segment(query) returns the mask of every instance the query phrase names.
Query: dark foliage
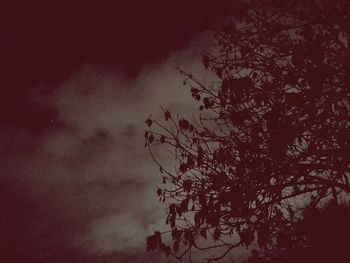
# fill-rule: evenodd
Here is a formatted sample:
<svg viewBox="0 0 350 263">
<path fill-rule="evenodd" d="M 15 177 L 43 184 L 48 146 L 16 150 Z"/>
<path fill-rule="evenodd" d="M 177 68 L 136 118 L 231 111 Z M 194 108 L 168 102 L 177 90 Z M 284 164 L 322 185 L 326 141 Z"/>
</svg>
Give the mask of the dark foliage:
<svg viewBox="0 0 350 263">
<path fill-rule="evenodd" d="M 285 229 L 279 233 L 281 239 L 274 248 L 268 250 L 262 251 L 253 250 L 252 256 L 248 259 L 246 263 L 308 263 L 312 262 L 319 263 L 328 263 L 332 262 L 341 263 L 348 263 L 350 258 L 348 246 L 350 239 L 350 206 L 345 204 L 339 205 L 334 203 L 330 203 L 323 207 L 318 209 L 312 208 L 305 210 L 303 218 L 294 224 L 292 231 Z"/>
<path fill-rule="evenodd" d="M 300 236 L 300 222 L 310 222 L 312 228 L 317 216 L 306 216 L 306 211 L 319 208 L 326 203 L 336 204 L 350 196 L 349 178 L 350 170 L 349 154 L 350 138 L 349 134 L 350 116 L 350 50 L 348 45 L 350 29 L 350 3 L 346 1 L 296 1 L 250 1 L 242 5 L 242 15 L 215 29 L 215 38 L 218 44 L 217 54 L 203 54 L 203 65 L 216 73 L 217 78 L 209 85 L 203 83 L 190 73 L 180 70 L 186 77 L 185 84 L 190 87 L 193 98 L 199 102 L 199 117 L 191 120 L 181 117 L 175 117 L 168 110 L 164 110 L 165 123 L 155 120 L 147 119 L 146 144 L 154 160 L 159 166 L 163 176 L 163 185 L 157 192 L 161 200 L 169 203 L 166 223 L 170 225 L 173 243 L 172 248 L 157 239 L 159 244 L 147 243 L 149 250 L 158 248 L 180 259 L 195 249 L 216 251 L 216 256 L 208 257 L 208 262 L 222 259 L 236 247 L 243 246 L 249 249 L 257 245 L 260 251 L 253 258 L 268 259 L 270 252 L 317 247 L 315 239 L 310 246 Z M 177 169 L 164 168 L 152 152 L 153 145 L 161 145 L 172 153 L 177 163 Z M 312 240 L 317 234 L 304 232 Z M 331 214 L 325 211 L 325 218 Z"/>
</svg>

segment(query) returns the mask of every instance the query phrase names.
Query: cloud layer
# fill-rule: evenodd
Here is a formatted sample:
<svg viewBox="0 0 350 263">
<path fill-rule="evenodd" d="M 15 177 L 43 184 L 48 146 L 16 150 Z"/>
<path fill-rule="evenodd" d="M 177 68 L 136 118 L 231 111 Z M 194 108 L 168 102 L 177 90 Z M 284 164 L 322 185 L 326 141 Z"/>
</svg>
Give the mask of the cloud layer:
<svg viewBox="0 0 350 263">
<path fill-rule="evenodd" d="M 53 128 L 40 137 L 34 137 L 24 130 L 17 132 L 16 137 L 11 130 L 2 130 L 0 141 L 3 161 L 0 166 L 2 195 L 1 206 L 7 213 L 2 219 L 0 243 L 8 249 L 7 262 L 17 262 L 25 257 L 27 262 L 54 262 L 53 257 L 59 262 L 78 262 L 86 260 L 90 262 L 108 262 L 116 257 L 125 258 L 125 262 L 132 262 L 144 261 L 144 238 L 156 229 L 164 227 L 165 211 L 155 194 L 156 185 L 160 183 L 158 171 L 143 146 L 144 122 L 151 112 L 154 117 L 161 116 L 160 106 L 182 113 L 191 112 L 197 107 L 188 89 L 182 87 L 183 76 L 176 70 L 176 62 L 180 61 L 184 69 L 204 76 L 198 47 L 181 53 L 176 53 L 161 63 L 144 67 L 136 79 L 128 79 L 117 72 L 89 65 L 83 67 L 60 87 L 53 96 L 42 96 L 35 98 L 43 105 L 53 107 L 58 111 L 57 118 L 52 120 Z M 146 254 L 150 261 L 157 260 L 159 255 Z"/>
</svg>

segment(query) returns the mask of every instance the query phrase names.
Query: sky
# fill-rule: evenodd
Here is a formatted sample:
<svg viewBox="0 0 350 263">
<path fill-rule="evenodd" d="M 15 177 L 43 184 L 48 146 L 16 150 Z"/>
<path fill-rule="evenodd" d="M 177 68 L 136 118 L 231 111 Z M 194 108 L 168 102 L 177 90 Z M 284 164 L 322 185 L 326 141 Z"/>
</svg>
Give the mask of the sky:
<svg viewBox="0 0 350 263">
<path fill-rule="evenodd" d="M 151 114 L 155 118 L 161 114 L 160 106 L 185 114 L 193 111 L 197 107 L 191 97 L 190 91 L 182 86 L 183 76 L 175 69 L 178 65 L 204 79 L 210 75 L 202 66 L 200 53 L 213 47 L 208 30 L 231 10 L 213 1 L 84 1 L 38 1 L 12 1 L 1 9 L 0 50 L 1 54 L 0 139 L 0 261 L 5 263 L 20 262 L 135 262 L 169 262 L 160 253 L 146 253 L 145 238 L 157 229 L 164 227 L 165 219 L 165 207 L 158 201 L 155 191 L 162 178 L 144 147 L 143 136 L 146 118 Z"/>
</svg>

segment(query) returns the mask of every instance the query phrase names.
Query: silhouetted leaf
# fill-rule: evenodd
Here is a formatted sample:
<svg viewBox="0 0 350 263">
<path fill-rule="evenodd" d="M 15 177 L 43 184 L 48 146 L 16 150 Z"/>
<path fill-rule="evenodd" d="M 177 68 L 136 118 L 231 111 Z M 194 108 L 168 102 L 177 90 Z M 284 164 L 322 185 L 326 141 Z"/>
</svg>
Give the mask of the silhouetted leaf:
<svg viewBox="0 0 350 263">
<path fill-rule="evenodd" d="M 179 168 L 182 173 L 185 173 L 186 172 L 188 168 L 187 164 L 183 163 L 182 163 Z"/>
<path fill-rule="evenodd" d="M 220 229 L 216 228 L 215 229 L 213 235 L 213 239 L 216 241 L 220 238 L 221 234 L 221 233 Z"/>
<path fill-rule="evenodd" d="M 185 192 L 190 192 L 192 184 L 192 180 L 188 179 L 186 180 L 184 180 L 183 187 Z"/>
<path fill-rule="evenodd" d="M 166 110 L 164 113 L 165 120 L 167 121 L 171 118 L 171 114 L 170 111 Z"/>
<path fill-rule="evenodd" d="M 149 117 L 145 122 L 149 128 L 150 127 L 151 127 L 153 122 L 152 121 Z"/>
<path fill-rule="evenodd" d="M 190 125 L 190 123 L 185 119 L 180 119 L 179 121 L 179 125 L 180 129 L 185 130 L 189 129 Z"/>
<path fill-rule="evenodd" d="M 209 66 L 209 57 L 207 55 L 203 55 L 202 61 L 205 68 L 206 70 Z"/>
</svg>

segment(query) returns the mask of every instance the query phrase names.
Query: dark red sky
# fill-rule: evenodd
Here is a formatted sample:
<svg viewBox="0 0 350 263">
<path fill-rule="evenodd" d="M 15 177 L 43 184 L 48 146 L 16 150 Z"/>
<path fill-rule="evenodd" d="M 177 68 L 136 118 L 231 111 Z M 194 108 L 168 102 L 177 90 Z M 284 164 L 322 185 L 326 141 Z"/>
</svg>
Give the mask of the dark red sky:
<svg viewBox="0 0 350 263">
<path fill-rule="evenodd" d="M 183 81 L 176 73 L 173 59 L 178 59 L 192 69 L 197 67 L 192 64 L 192 50 L 200 51 L 202 33 L 230 11 L 221 1 L 186 0 L 174 1 L 62 1 L 37 0 L 33 1 L 9 1 L 0 8 L 1 95 L 0 104 L 0 261 L 4 263 L 33 262 L 159 262 L 158 255 L 145 254 L 143 240 L 163 213 L 153 201 L 158 199 L 153 192 L 158 176 L 143 147 L 144 118 L 161 103 L 170 107 L 185 109 L 189 93 L 182 93 L 173 88 Z"/>
<path fill-rule="evenodd" d="M 142 1 L 87 1 L 38 0 L 34 1 L 9 1 L 8 5 L 1 8 L 1 81 L 2 95 L 0 105 L 0 125 L 8 125 L 37 131 L 47 126 L 54 113 L 54 109 L 48 110 L 29 101 L 33 88 L 40 86 L 44 91 L 49 92 L 56 88 L 58 83 L 66 78 L 86 63 L 100 65 L 109 68 L 118 68 L 131 78 L 136 76 L 140 68 L 144 65 L 161 59 L 171 52 L 185 47 L 190 39 L 204 29 L 209 27 L 228 10 L 223 1 L 162 1 L 158 0 Z"/>
</svg>

